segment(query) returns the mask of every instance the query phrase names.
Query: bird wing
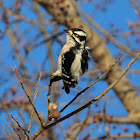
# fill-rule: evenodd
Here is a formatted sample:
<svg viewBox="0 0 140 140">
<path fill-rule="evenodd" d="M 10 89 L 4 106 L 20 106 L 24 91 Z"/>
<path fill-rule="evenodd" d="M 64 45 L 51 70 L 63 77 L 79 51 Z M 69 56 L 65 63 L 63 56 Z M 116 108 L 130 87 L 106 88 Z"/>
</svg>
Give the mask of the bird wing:
<svg viewBox="0 0 140 140">
<path fill-rule="evenodd" d="M 88 69 L 88 62 L 90 59 L 88 55 L 88 53 L 87 49 L 84 49 L 82 53 L 82 59 L 81 64 L 82 72 L 85 73 Z"/>
<path fill-rule="evenodd" d="M 71 70 L 71 66 L 75 58 L 75 54 L 73 50 L 71 48 L 69 51 L 63 54 L 62 59 L 62 74 L 64 81 L 67 80 L 65 81 L 70 81 L 72 78 Z"/>
<path fill-rule="evenodd" d="M 71 70 L 70 72 L 71 66 L 75 58 L 75 54 L 71 48 L 70 51 L 67 52 L 63 54 L 62 59 L 62 73 L 67 75 L 68 76 L 72 75 L 71 74 Z"/>
<path fill-rule="evenodd" d="M 71 66 L 75 58 L 75 54 L 73 50 L 74 49 L 70 49 L 69 51 L 63 54 L 62 59 L 62 78 L 64 85 L 65 90 L 70 87 L 75 87 L 77 83 L 77 80 L 73 79 L 71 72 Z"/>
</svg>

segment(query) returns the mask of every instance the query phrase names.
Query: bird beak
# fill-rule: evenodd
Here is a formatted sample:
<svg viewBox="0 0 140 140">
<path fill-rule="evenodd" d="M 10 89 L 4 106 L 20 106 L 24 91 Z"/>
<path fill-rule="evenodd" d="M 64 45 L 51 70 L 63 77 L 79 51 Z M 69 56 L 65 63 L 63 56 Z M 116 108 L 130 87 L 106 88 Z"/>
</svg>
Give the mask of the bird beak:
<svg viewBox="0 0 140 140">
<path fill-rule="evenodd" d="M 72 36 L 73 33 L 72 30 L 67 29 L 69 30 L 64 29 L 64 31 Z"/>
<path fill-rule="evenodd" d="M 63 29 L 67 34 L 69 31 L 70 30 Z"/>
</svg>

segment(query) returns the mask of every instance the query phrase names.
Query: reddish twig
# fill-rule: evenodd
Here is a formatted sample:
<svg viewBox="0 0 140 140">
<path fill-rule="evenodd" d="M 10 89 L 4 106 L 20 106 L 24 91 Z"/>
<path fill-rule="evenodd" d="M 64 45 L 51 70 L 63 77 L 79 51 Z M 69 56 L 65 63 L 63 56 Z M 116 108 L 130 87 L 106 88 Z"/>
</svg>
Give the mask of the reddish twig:
<svg viewBox="0 0 140 140">
<path fill-rule="evenodd" d="M 41 78 L 42 74 L 42 70 L 40 73 L 40 74 L 37 86 L 36 93 L 34 97 L 33 103 L 33 105 L 35 101 L 38 94 L 38 90 Z M 31 127 L 32 127 L 31 122 L 32 122 L 32 118 L 34 113 L 34 109 L 31 114 L 31 116 L 29 122 L 28 135 L 29 135 Z"/>
<path fill-rule="evenodd" d="M 12 118 L 17 124 L 19 128 L 23 131 L 27 138 L 29 140 L 29 136 L 26 132 L 25 130 L 19 123 L 12 115 L 13 114 L 10 114 Z"/>
<path fill-rule="evenodd" d="M 10 134 L 8 133 L 7 126 L 5 123 L 6 130 L 7 131 L 5 131 L 9 138 Z"/>
<path fill-rule="evenodd" d="M 136 132 L 135 132 L 131 134 L 124 134 L 120 135 L 122 134 L 116 135 L 112 135 L 108 137 L 111 139 L 131 139 L 129 138 L 133 139 L 140 138 L 140 131 Z M 98 139 L 103 140 L 108 138 L 106 135 L 104 136 L 93 138 L 89 139 L 91 140 L 100 140 Z"/>
<path fill-rule="evenodd" d="M 110 139 L 109 135 L 110 137 L 109 128 L 107 122 L 106 107 L 106 102 L 104 105 L 103 113 L 103 117 L 105 126 L 105 130 L 108 140 L 110 140 Z"/>
<path fill-rule="evenodd" d="M 4 0 L 1 0 L 0 2 L 0 6 L 2 4 Z"/>
<path fill-rule="evenodd" d="M 18 132 L 17 131 L 7 118 L 5 116 L 5 118 L 9 123 L 13 129 L 16 133 L 20 140 L 21 140 L 21 138 Z"/>
<path fill-rule="evenodd" d="M 51 101 L 51 96 L 50 98 L 51 92 L 51 85 L 49 83 L 49 90 L 47 95 L 48 103 L 48 121 L 49 121 L 51 117 L 49 107 L 49 105 Z"/>
</svg>

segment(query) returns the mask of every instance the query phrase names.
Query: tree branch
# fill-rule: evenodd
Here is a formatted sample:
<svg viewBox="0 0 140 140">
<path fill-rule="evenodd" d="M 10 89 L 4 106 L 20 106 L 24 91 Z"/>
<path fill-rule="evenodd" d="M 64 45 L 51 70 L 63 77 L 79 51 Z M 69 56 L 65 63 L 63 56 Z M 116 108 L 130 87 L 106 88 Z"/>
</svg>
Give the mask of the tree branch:
<svg viewBox="0 0 140 140">
<path fill-rule="evenodd" d="M 42 127 L 43 125 L 43 123 L 35 107 L 30 98 L 30 97 L 26 91 L 22 82 L 22 81 L 19 76 L 15 65 L 15 71 L 19 80 L 23 90 L 24 90 L 25 93 L 29 101 L 33 108 L 35 112 L 38 117 L 39 120 L 41 124 Z"/>
</svg>

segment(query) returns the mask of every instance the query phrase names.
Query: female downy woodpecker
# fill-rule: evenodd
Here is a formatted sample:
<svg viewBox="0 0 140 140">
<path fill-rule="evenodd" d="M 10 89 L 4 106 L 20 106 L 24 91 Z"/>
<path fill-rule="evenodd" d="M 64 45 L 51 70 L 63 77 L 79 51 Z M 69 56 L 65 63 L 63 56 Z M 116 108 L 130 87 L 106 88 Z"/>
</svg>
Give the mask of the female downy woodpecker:
<svg viewBox="0 0 140 140">
<path fill-rule="evenodd" d="M 50 76 L 50 86 L 51 86 L 53 82 L 57 81 L 62 80 L 64 84 L 64 87 L 61 89 L 65 89 L 66 93 L 69 94 L 70 90 L 70 88 L 74 88 L 78 83 L 79 78 L 88 70 L 88 59 L 89 61 L 88 52 L 88 47 L 85 46 L 86 39 L 87 35 L 86 34 L 83 30 L 75 28 L 67 30 L 63 30 L 66 32 L 66 43 L 63 47 L 60 53 L 58 60 L 58 70 Z"/>
</svg>

